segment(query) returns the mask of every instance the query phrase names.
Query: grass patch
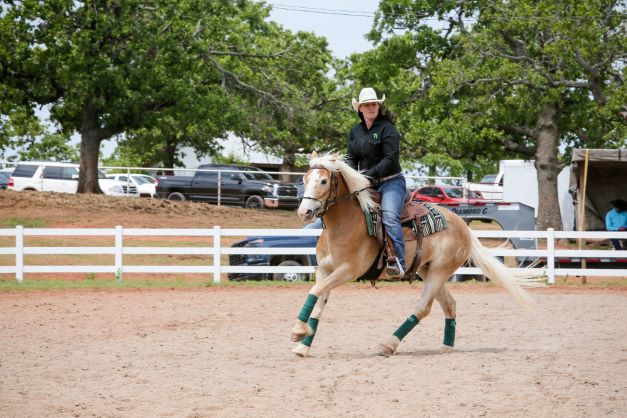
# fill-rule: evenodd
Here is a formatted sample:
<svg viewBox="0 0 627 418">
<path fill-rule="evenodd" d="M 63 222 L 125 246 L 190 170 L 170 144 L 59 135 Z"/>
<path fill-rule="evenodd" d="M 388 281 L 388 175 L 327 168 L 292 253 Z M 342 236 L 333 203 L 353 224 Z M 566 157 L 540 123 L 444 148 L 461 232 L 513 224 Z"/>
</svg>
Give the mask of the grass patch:
<svg viewBox="0 0 627 418">
<path fill-rule="evenodd" d="M 556 285 L 576 287 L 597 287 L 601 288 L 616 287 L 627 287 L 627 277 L 587 277 L 586 284 L 582 284 L 582 276 L 558 276 L 556 279 Z"/>
<path fill-rule="evenodd" d="M 22 283 L 18 283 L 13 277 L 0 280 L 0 292 L 25 291 L 53 291 L 95 289 L 188 289 L 214 287 L 235 288 L 265 288 L 298 286 L 309 287 L 315 282 L 289 282 L 265 280 L 235 281 L 224 280 L 218 284 L 213 283 L 213 278 L 192 279 L 178 276 L 163 278 L 130 278 L 117 281 L 112 278 L 100 278 L 88 272 L 82 279 L 67 280 L 50 278 L 24 279 Z"/>
<path fill-rule="evenodd" d="M 227 287 L 257 288 L 274 287 L 303 286 L 312 286 L 315 282 L 311 281 L 293 282 L 280 281 L 266 280 L 236 280 L 232 281 L 225 281 L 216 286 Z M 215 286 L 217 285 L 211 283 Z"/>
<path fill-rule="evenodd" d="M 20 284 L 12 277 L 0 279 L 0 292 L 46 291 L 115 289 L 197 289 L 210 287 L 225 288 L 274 288 L 297 287 L 308 288 L 313 285 L 314 281 L 292 282 L 265 280 L 256 280 L 234 281 L 224 280 L 218 284 L 213 283 L 212 277 L 194 278 L 179 276 L 151 278 L 138 277 L 125 279 L 119 282 L 112 278 L 102 278 L 88 272 L 82 278 L 67 280 L 50 278 L 26 279 Z M 571 278 L 558 277 L 556 281 L 557 285 L 569 287 L 590 288 L 627 287 L 627 278 L 589 278 L 586 285 L 581 284 L 580 278 Z M 406 287 L 420 288 L 424 285 L 419 279 L 410 284 L 406 281 L 377 281 L 377 287 Z M 449 283 L 456 288 L 471 287 L 493 287 L 498 286 L 492 282 L 479 282 L 473 279 L 462 282 Z M 343 286 L 371 286 L 368 281 L 349 282 Z"/>
<path fill-rule="evenodd" d="M 15 279 L 5 280 L 0 280 L 0 291 L 48 291 L 65 290 L 88 289 L 157 289 L 172 288 L 184 289 L 195 288 L 210 287 L 214 284 L 210 282 L 182 281 L 178 280 L 140 280 L 122 281 L 98 279 L 89 277 L 84 280 L 30 280 L 26 279 L 20 284 Z"/>
<path fill-rule="evenodd" d="M 1 219 L 0 224 L 3 228 L 14 228 L 19 225 L 20 225 L 26 228 L 43 228 L 47 227 L 47 221 L 42 218 L 33 218 L 13 217 Z"/>
</svg>

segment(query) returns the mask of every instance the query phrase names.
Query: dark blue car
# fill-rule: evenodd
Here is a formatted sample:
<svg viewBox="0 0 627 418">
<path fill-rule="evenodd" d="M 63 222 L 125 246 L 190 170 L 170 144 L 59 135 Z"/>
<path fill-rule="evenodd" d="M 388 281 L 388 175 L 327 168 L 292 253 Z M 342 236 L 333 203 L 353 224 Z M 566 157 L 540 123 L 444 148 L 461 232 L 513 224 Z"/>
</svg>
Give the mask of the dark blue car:
<svg viewBox="0 0 627 418">
<path fill-rule="evenodd" d="M 316 266 L 317 264 L 315 255 L 311 254 L 302 255 L 246 254 L 233 254 L 229 256 L 229 264 L 232 266 Z M 248 237 L 233 244 L 232 247 L 255 247 L 278 248 L 298 248 L 315 247 L 317 242 L 318 237 L 314 236 L 257 236 L 255 237 Z M 228 273 L 229 280 L 261 280 L 298 281 L 309 280 L 311 275 L 306 273 Z"/>
</svg>

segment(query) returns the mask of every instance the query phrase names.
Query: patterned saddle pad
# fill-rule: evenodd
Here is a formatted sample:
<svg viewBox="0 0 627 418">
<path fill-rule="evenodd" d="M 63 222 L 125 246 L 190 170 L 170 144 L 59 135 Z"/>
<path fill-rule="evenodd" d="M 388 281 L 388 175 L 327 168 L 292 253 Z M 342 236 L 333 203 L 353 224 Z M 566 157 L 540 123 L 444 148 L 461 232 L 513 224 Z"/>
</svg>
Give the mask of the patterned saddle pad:
<svg viewBox="0 0 627 418">
<path fill-rule="evenodd" d="M 419 226 L 421 235 L 425 237 L 448 228 L 448 225 L 445 217 L 433 206 L 428 203 L 421 203 L 429 212 L 425 215 L 419 218 Z"/>
<path fill-rule="evenodd" d="M 448 226 L 446 219 L 437 209 L 437 207 L 433 206 L 428 203 L 412 201 L 410 204 L 406 204 L 401 219 L 404 227 L 417 228 L 419 233 L 424 237 L 446 229 Z M 365 214 L 367 227 L 369 235 L 377 237 L 382 241 L 382 231 L 380 214 L 371 212 L 364 212 Z"/>
</svg>

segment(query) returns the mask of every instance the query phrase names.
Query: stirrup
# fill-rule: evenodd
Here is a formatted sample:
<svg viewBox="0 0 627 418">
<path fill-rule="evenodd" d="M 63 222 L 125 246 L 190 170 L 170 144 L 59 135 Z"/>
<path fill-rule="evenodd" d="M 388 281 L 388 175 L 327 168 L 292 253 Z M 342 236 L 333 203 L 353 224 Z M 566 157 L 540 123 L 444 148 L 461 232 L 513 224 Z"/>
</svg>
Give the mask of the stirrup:
<svg viewBox="0 0 627 418">
<path fill-rule="evenodd" d="M 405 273 L 405 272 L 399 261 L 398 257 L 397 257 L 392 260 L 388 260 L 386 267 L 386 275 L 390 278 L 400 278 L 404 277 Z"/>
</svg>

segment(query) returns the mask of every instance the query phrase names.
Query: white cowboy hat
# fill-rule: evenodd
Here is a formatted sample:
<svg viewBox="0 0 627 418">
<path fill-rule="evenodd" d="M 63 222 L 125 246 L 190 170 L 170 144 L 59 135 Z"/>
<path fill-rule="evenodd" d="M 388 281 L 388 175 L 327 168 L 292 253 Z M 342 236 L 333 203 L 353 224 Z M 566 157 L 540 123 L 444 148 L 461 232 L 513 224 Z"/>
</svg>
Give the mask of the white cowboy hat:
<svg viewBox="0 0 627 418">
<path fill-rule="evenodd" d="M 359 106 L 362 104 L 372 102 L 376 102 L 380 104 L 384 103 L 385 97 L 385 93 L 380 100 L 378 99 L 375 90 L 369 87 L 367 88 L 363 88 L 360 92 L 359 97 L 359 101 L 354 98 L 352 100 L 352 105 L 355 111 L 359 111 Z"/>
</svg>

